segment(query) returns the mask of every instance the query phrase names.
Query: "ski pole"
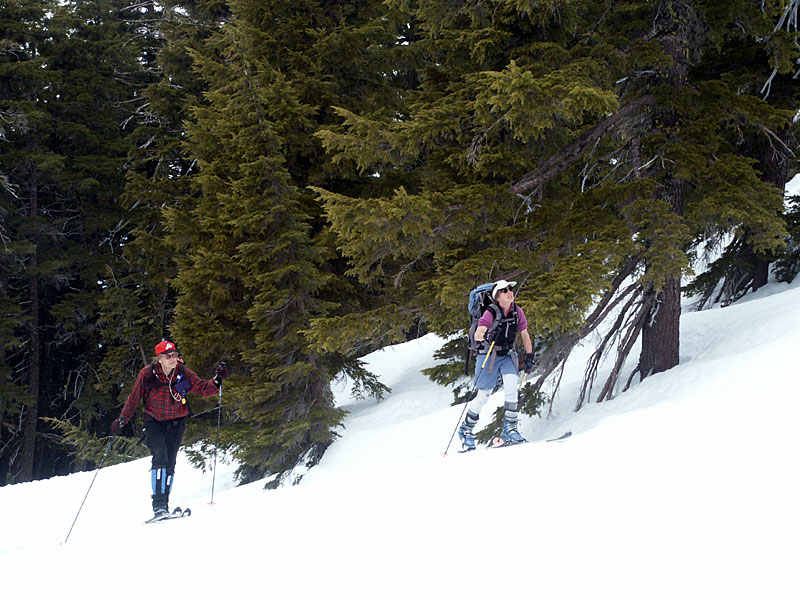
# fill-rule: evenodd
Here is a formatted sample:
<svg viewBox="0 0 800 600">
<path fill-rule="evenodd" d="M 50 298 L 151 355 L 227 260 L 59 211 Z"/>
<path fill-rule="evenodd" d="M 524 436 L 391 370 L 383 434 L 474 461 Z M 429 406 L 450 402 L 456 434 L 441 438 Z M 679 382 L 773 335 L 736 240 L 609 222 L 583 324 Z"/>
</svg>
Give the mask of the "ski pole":
<svg viewBox="0 0 800 600">
<path fill-rule="evenodd" d="M 485 358 L 473 382 L 471 392 L 477 389 L 477 381 L 491 354 L 495 343 L 496 342 L 492 341 Z M 460 425 L 469 402 L 464 402 L 464 406 L 460 417 L 452 434 L 445 450 L 442 454 L 443 456 L 447 456 L 449 448 Z"/>
<path fill-rule="evenodd" d="M 91 489 L 97 476 L 105 461 L 115 437 L 116 436 L 112 435 L 107 447 L 98 467 L 95 472 L 89 487 L 70 528 L 68 533 L 63 543 L 66 544 L 75 525 Z"/>
<path fill-rule="evenodd" d="M 222 381 L 220 381 L 219 392 L 219 400 L 217 409 L 218 413 L 216 436 L 214 455 L 212 481 L 211 498 L 209 505 L 214 505 L 214 496 L 216 472 L 217 460 L 217 452 L 219 444 L 219 439 L 221 418 L 222 396 Z"/>
</svg>

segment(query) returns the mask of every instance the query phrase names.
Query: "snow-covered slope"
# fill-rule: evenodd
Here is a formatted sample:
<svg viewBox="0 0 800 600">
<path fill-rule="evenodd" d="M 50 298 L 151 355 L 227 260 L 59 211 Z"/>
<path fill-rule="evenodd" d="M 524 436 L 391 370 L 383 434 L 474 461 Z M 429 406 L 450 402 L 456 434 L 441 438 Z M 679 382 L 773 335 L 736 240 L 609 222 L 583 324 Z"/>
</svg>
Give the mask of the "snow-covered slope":
<svg viewBox="0 0 800 600">
<path fill-rule="evenodd" d="M 463 408 L 450 406 L 451 394 L 420 375 L 441 341 L 432 335 L 369 355 L 367 363 L 393 391 L 383 402 L 350 403 L 347 381 L 336 387 L 338 402 L 351 411 L 341 437 L 297 487 L 264 492 L 262 483 L 234 487 L 231 465 L 219 465 L 214 506 L 208 506 L 212 475 L 194 470 L 181 458 L 172 504 L 192 507 L 191 518 L 145 526 L 141 523 L 149 516 L 149 460 L 101 469 L 67 545 L 63 543 L 94 472 L 1 488 L 0 569 L 4 597 L 48 597 L 61 592 L 85 598 L 145 598 L 149 597 L 408 598 L 482 597 L 658 599 L 797 598 L 800 527 L 798 485 L 800 405 L 795 375 L 800 351 L 800 286 L 772 285 L 734 306 L 683 315 L 681 366 L 636 384 L 610 402 L 572 411 L 588 348 L 575 353 L 550 419 L 524 420 L 520 431 L 531 441 L 543 440 L 568 430 L 575 434 L 565 442 L 541 443 L 461 454 L 442 455 Z M 488 406 L 480 426 L 491 418 Z"/>
</svg>

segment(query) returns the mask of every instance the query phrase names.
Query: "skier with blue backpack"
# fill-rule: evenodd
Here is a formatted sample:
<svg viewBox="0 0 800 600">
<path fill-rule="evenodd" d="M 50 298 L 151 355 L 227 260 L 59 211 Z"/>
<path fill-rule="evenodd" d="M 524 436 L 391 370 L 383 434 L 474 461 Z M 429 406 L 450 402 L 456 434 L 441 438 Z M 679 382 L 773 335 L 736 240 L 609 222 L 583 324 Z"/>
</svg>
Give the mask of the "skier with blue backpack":
<svg viewBox="0 0 800 600">
<path fill-rule="evenodd" d="M 520 365 L 515 347 L 516 336 L 519 332 L 526 355 L 522 368 L 529 374 L 534 368 L 534 358 L 531 338 L 527 330 L 528 322 L 523 310 L 516 305 L 513 287 L 517 282 L 503 280 L 477 287 L 471 294 L 469 309 L 474 318 L 470 330 L 470 350 L 477 352 L 475 383 L 477 394 L 468 404 L 465 418 L 459 427 L 458 432 L 464 451 L 475 450 L 475 437 L 472 430 L 478 421 L 480 412 L 488 401 L 498 379 L 502 377 L 504 392 L 504 412 L 503 427 L 500 439 L 504 446 L 527 441 L 518 433 L 518 405 L 517 388 Z"/>
</svg>

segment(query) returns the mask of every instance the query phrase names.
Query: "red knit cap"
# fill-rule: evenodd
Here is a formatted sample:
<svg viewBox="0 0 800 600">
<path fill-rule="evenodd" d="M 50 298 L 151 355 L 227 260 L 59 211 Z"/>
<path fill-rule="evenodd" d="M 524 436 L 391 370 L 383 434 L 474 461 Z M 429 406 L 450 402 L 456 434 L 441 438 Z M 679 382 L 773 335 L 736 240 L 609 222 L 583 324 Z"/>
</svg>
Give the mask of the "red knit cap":
<svg viewBox="0 0 800 600">
<path fill-rule="evenodd" d="M 170 351 L 178 351 L 174 343 L 168 340 L 164 340 L 155 346 L 155 354 L 158 355 L 166 353 Z"/>
</svg>

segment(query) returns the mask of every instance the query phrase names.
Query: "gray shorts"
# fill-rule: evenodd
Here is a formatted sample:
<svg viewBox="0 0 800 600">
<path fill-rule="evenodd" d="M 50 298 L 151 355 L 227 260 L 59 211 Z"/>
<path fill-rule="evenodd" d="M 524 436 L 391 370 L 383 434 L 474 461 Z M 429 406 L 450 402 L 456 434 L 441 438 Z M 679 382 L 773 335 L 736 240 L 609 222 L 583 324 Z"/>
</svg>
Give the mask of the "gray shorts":
<svg viewBox="0 0 800 600">
<path fill-rule="evenodd" d="M 492 390 L 495 386 L 500 375 L 518 373 L 516 354 L 513 350 L 504 356 L 495 356 L 493 366 L 492 363 L 492 356 L 489 357 L 485 367 L 481 368 L 487 355 L 485 354 L 478 354 L 476 361 L 476 370 L 475 387 L 479 390 Z"/>
</svg>

